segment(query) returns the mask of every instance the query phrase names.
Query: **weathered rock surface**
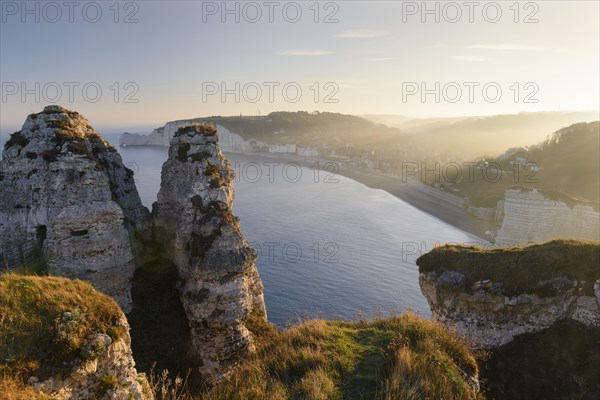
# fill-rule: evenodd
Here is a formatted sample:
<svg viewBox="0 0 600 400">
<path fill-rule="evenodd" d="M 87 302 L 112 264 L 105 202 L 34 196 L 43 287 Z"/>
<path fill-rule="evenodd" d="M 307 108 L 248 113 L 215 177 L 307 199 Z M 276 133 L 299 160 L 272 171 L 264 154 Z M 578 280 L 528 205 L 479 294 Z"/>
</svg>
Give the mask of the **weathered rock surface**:
<svg viewBox="0 0 600 400">
<path fill-rule="evenodd" d="M 113 297 L 126 313 L 131 307 L 130 284 L 135 266 L 134 253 L 143 251 L 136 238 L 148 222 L 149 212 L 142 206 L 133 179 L 133 172 L 124 166 L 120 156 L 112 146 L 101 138 L 80 114 L 55 106 L 47 106 L 41 113 L 29 115 L 21 130 L 12 135 L 5 145 L 0 168 L 0 250 L 5 267 L 25 267 L 23 253 L 40 251 L 50 274 L 88 280 L 99 290 Z"/>
<path fill-rule="evenodd" d="M 434 319 L 455 329 L 459 335 L 469 338 L 478 346 L 489 348 L 504 345 L 518 335 L 541 331 L 562 320 L 576 320 L 588 326 L 600 327 L 600 244 L 566 241 L 554 241 L 519 249 L 497 249 L 487 251 L 469 247 L 447 246 L 436 249 L 418 259 L 421 288 L 430 305 Z"/>
<path fill-rule="evenodd" d="M 262 284 L 255 265 L 256 255 L 241 233 L 237 219 L 232 215 L 232 204 L 234 199 L 233 172 L 230 163 L 224 158 L 218 145 L 218 137 L 214 128 L 206 125 L 195 125 L 179 129 L 172 138 L 168 159 L 163 166 L 161 186 L 157 201 L 152 208 L 157 235 L 166 246 L 166 253 L 177 267 L 182 282 L 181 297 L 191 329 L 192 345 L 192 356 L 198 361 L 200 372 L 209 378 L 218 378 L 224 374 L 243 356 L 252 349 L 252 341 L 245 323 L 252 311 L 266 316 Z"/>
<path fill-rule="evenodd" d="M 496 245 L 501 246 L 521 246 L 533 243 L 540 243 L 557 238 L 600 241 L 600 212 L 591 205 L 571 199 L 566 196 L 557 196 L 534 189 L 515 188 L 506 190 L 503 207 L 503 218 L 501 227 L 496 238 Z"/>
<path fill-rule="evenodd" d="M 122 313 L 117 323 L 123 328 L 123 336 L 114 342 L 108 335 L 100 333 L 91 335 L 86 346 L 87 352 L 87 359 L 77 360 L 70 366 L 69 370 L 43 380 L 33 376 L 27 382 L 36 389 L 57 399 L 64 400 L 112 399 L 125 400 L 151 400 L 153 396 L 146 380 L 145 376 L 137 373 L 130 345 L 129 326 L 125 317 Z"/>
</svg>

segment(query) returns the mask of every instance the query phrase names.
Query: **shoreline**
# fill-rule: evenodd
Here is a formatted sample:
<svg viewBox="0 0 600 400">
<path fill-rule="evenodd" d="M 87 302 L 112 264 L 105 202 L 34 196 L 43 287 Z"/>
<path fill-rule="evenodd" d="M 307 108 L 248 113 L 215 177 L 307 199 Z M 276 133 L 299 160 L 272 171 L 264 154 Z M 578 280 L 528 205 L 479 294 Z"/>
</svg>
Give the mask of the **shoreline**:
<svg viewBox="0 0 600 400">
<path fill-rule="evenodd" d="M 316 162 L 323 165 L 334 163 L 340 166 L 335 173 L 374 189 L 383 190 L 400 199 L 423 212 L 452 226 L 475 236 L 489 243 L 490 241 L 485 232 L 489 230 L 496 230 L 497 228 L 494 224 L 480 220 L 468 213 L 462 206 L 462 197 L 457 195 L 430 187 L 415 179 L 410 179 L 403 183 L 399 177 L 387 175 L 379 172 L 364 170 L 338 162 L 320 158 L 308 159 L 303 157 L 286 154 L 224 152 L 228 159 L 237 158 L 248 158 L 254 161 L 259 160 L 271 162 L 290 163 L 295 163 L 307 168 L 314 167 Z"/>
</svg>

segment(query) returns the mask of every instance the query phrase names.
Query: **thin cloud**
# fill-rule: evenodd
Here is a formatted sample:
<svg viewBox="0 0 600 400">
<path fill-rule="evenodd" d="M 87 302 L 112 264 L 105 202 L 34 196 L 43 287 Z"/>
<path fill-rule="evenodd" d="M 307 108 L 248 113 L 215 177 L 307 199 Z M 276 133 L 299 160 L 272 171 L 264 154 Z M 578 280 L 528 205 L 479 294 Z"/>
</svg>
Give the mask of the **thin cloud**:
<svg viewBox="0 0 600 400">
<path fill-rule="evenodd" d="M 547 49 L 546 47 L 538 46 L 534 46 L 523 44 L 481 44 L 479 45 L 474 45 L 466 46 L 467 49 L 474 49 L 497 50 L 520 51 L 543 51 Z"/>
<path fill-rule="evenodd" d="M 341 32 L 336 35 L 336 37 L 341 38 L 374 38 L 386 36 L 388 35 L 388 32 L 383 30 L 347 30 Z"/>
<path fill-rule="evenodd" d="M 375 62 L 385 62 L 395 60 L 397 59 L 394 57 L 380 57 L 378 58 L 368 58 L 368 61 Z"/>
<path fill-rule="evenodd" d="M 285 50 L 278 53 L 279 55 L 292 56 L 321 56 L 333 54 L 333 52 L 325 50 L 313 49 L 292 49 L 288 50 Z"/>
<path fill-rule="evenodd" d="M 490 59 L 490 58 L 482 56 L 453 56 L 453 59 L 460 61 L 479 62 L 486 61 Z"/>
</svg>

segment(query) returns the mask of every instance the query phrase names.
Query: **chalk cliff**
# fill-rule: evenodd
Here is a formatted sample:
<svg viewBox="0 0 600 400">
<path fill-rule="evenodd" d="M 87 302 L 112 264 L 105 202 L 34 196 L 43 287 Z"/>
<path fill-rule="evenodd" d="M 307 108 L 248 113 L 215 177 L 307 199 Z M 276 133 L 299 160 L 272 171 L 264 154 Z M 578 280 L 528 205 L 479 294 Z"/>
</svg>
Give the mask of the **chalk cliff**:
<svg viewBox="0 0 600 400">
<path fill-rule="evenodd" d="M 599 241 L 600 237 L 600 214 L 597 207 L 592 204 L 573 199 L 568 196 L 534 189 L 520 188 L 514 188 L 506 190 L 503 205 L 503 215 L 502 224 L 496 238 L 496 245 L 501 246 L 520 246 L 532 243 L 538 243 L 557 238 Z"/>
<path fill-rule="evenodd" d="M 241 233 L 237 219 L 232 215 L 232 204 L 234 199 L 233 172 L 230 163 L 222 155 L 215 129 L 207 125 L 194 125 L 178 128 L 171 141 L 168 160 L 163 164 L 161 186 L 157 201 L 152 208 L 157 234 L 166 246 L 166 254 L 176 264 L 182 283 L 181 298 L 191 329 L 192 345 L 191 354 L 199 363 L 200 372 L 209 378 L 218 378 L 229 371 L 232 366 L 252 348 L 252 339 L 245 323 L 252 312 L 266 316 L 262 284 L 255 265 L 256 255 Z"/>
<path fill-rule="evenodd" d="M 120 145 L 125 146 L 169 146 L 171 140 L 179 128 L 190 126 L 201 122 L 201 119 L 193 119 L 189 120 L 182 120 L 169 122 L 162 127 L 155 129 L 148 135 L 125 133 L 120 137 Z M 250 144 L 244 140 L 241 136 L 217 124 L 216 128 L 219 133 L 219 145 L 223 151 L 236 152 L 242 152 L 251 150 Z"/>
<path fill-rule="evenodd" d="M 5 145 L 0 168 L 0 250 L 4 267 L 28 269 L 24 253 L 39 252 L 50 274 L 88 280 L 99 290 L 113 297 L 126 312 L 131 309 L 130 282 L 135 266 L 135 253 L 143 253 L 138 239 L 149 220 L 149 212 L 141 204 L 133 179 L 133 172 L 124 166 L 120 156 L 112 146 L 101 138 L 80 114 L 57 106 L 47 106 L 41 113 L 29 115 L 20 131 L 13 134 Z"/>
<path fill-rule="evenodd" d="M 418 258 L 421 288 L 430 305 L 434 319 L 455 329 L 459 335 L 470 338 L 478 346 L 489 348 L 500 346 L 512 341 L 515 336 L 543 330 L 562 320 L 576 320 L 588 326 L 600 327 L 600 244 L 591 242 L 553 241 L 544 244 L 525 247 L 485 250 L 471 247 L 447 246 L 438 248 Z"/>
</svg>

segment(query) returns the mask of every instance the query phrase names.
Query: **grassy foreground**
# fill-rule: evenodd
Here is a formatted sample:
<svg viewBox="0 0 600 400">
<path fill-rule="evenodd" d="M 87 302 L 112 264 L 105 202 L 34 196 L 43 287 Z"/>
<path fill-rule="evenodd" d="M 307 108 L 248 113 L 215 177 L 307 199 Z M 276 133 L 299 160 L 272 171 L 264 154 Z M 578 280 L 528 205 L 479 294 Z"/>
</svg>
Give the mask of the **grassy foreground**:
<svg viewBox="0 0 600 400">
<path fill-rule="evenodd" d="M 442 326 L 411 314 L 387 318 L 377 318 L 373 321 L 337 321 L 311 320 L 280 331 L 257 315 L 252 315 L 246 327 L 255 335 L 256 351 L 228 377 L 202 393 L 190 396 L 181 380 L 169 383 L 167 374 L 152 378 L 157 399 L 270 399 L 478 399 L 475 389 L 478 366 L 467 345 Z M 3 274 L 0 278 L 0 390 L 5 399 L 48 399 L 24 384 L 31 375 L 43 378 L 59 372 L 74 359 L 86 356 L 85 340 L 91 333 L 102 332 L 116 339 L 123 334 L 116 323 L 121 313 L 114 301 L 94 290 L 89 283 L 57 277 L 40 277 Z"/>
<path fill-rule="evenodd" d="M 32 375 L 43 378 L 59 373 L 73 360 L 93 357 L 94 349 L 85 348 L 87 338 L 93 333 L 103 333 L 108 335 L 115 341 L 125 333 L 124 328 L 117 324 L 123 313 L 111 298 L 98 292 L 87 282 L 56 277 L 21 276 L 13 274 L 0 274 L 0 391 L 2 399 L 46 399 L 50 397 L 38 394 L 23 383 Z"/>
<path fill-rule="evenodd" d="M 469 377 L 477 376 L 478 368 L 474 358 L 467 346 L 439 324 L 422 319 L 410 313 L 395 317 L 353 322 L 339 321 L 311 320 L 282 331 L 277 330 L 257 316 L 253 317 L 248 327 L 256 336 L 257 352 L 242 363 L 236 371 L 206 394 L 198 397 L 203 400 L 230 399 L 441 399 L 477 399 L 478 395 L 470 384 Z"/>
</svg>

